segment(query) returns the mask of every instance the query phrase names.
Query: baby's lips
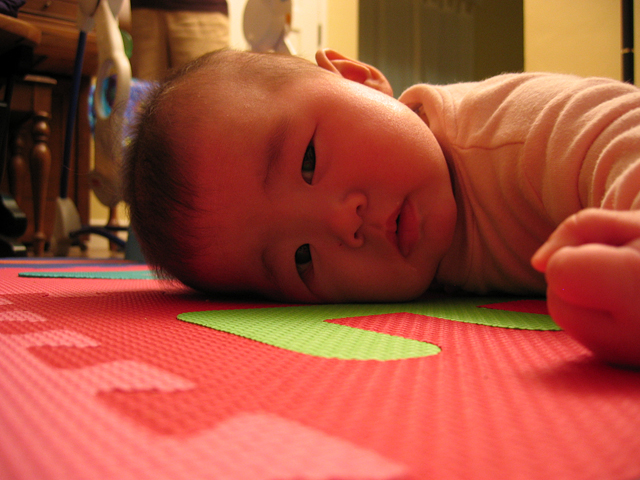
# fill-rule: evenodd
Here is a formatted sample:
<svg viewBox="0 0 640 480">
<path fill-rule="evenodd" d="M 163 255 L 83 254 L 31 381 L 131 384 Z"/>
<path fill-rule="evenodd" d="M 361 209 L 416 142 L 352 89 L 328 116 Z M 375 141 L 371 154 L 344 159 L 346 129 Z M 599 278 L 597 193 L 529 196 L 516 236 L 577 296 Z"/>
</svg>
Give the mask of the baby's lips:
<svg viewBox="0 0 640 480">
<path fill-rule="evenodd" d="M 420 238 L 420 225 L 414 209 L 412 205 L 409 201 L 405 200 L 399 215 L 399 220 L 397 236 L 398 236 L 398 247 L 402 256 L 406 258 L 410 255 L 416 244 Z"/>
</svg>

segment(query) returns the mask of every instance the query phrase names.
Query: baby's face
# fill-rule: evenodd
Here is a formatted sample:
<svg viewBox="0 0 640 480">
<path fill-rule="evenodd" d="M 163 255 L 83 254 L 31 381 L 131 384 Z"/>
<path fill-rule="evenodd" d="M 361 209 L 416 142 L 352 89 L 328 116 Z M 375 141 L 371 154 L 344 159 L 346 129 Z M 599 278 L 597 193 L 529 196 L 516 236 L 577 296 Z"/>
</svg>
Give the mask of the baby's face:
<svg viewBox="0 0 640 480">
<path fill-rule="evenodd" d="M 208 211 L 200 220 L 214 237 L 197 273 L 203 286 L 214 289 L 251 290 L 279 300 L 311 302 L 394 301 L 416 298 L 428 288 L 451 241 L 455 224 L 456 210 L 448 169 L 442 152 L 430 130 L 415 113 L 392 98 L 370 88 L 318 69 L 318 75 L 305 75 L 274 92 L 262 87 L 225 98 L 215 106 L 224 120 L 207 125 L 194 145 L 195 165 L 202 192 L 200 206 Z"/>
</svg>

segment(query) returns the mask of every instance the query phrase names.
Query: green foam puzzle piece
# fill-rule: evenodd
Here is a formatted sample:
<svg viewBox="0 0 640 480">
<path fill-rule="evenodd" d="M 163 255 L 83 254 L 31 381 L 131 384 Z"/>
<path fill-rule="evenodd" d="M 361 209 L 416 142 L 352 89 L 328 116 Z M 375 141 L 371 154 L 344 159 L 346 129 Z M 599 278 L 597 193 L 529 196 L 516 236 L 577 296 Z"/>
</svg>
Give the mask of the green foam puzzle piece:
<svg viewBox="0 0 640 480">
<path fill-rule="evenodd" d="M 421 357 L 438 354 L 441 349 L 433 344 L 355 328 L 324 322 L 327 317 L 322 307 L 291 307 L 242 310 L 230 310 L 186 313 L 178 315 L 179 319 L 213 328 L 288 350 L 319 357 L 349 360 L 390 360 Z"/>
<path fill-rule="evenodd" d="M 428 343 L 326 322 L 325 320 L 406 312 L 464 322 L 498 327 L 537 330 L 560 330 L 547 315 L 478 308 L 479 306 L 506 300 L 480 297 L 460 298 L 437 300 L 399 304 L 373 304 L 321 305 L 209 311 L 185 313 L 178 315 L 179 319 L 254 340 L 277 347 L 301 353 L 328 358 L 363 360 L 392 360 L 421 357 L 438 354 L 441 350 L 438 346 Z"/>
<path fill-rule="evenodd" d="M 151 279 L 157 279 L 153 272 L 146 270 L 107 271 L 88 271 L 82 272 L 78 271 L 36 272 L 23 272 L 19 273 L 19 277 L 52 278 L 68 278 L 91 279 L 111 279 L 134 280 L 140 279 L 144 280 Z"/>
</svg>

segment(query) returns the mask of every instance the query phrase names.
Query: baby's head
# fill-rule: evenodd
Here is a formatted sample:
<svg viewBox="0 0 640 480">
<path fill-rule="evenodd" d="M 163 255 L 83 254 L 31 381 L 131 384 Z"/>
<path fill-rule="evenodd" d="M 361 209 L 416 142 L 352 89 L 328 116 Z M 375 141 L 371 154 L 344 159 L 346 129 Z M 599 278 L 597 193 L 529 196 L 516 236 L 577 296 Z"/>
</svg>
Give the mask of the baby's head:
<svg viewBox="0 0 640 480">
<path fill-rule="evenodd" d="M 278 300 L 315 302 L 394 301 L 416 298 L 428 288 L 453 236 L 456 211 L 447 165 L 436 139 L 420 117 L 392 97 L 390 85 L 377 69 L 330 51 L 317 52 L 318 66 L 297 57 L 223 50 L 205 56 L 168 79 L 151 96 L 139 120 L 137 135 L 128 153 L 125 174 L 125 200 L 129 203 L 132 225 L 149 264 L 199 290 L 214 292 L 254 292 Z"/>
</svg>

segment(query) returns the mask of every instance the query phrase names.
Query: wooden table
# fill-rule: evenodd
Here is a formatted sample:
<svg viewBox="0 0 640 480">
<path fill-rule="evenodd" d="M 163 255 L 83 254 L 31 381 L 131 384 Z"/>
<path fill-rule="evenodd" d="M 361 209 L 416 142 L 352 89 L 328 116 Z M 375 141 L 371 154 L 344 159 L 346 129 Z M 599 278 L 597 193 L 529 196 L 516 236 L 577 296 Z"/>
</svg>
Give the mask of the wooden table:
<svg viewBox="0 0 640 480">
<path fill-rule="evenodd" d="M 48 236 L 45 232 L 45 215 L 47 211 L 46 204 L 51 167 L 51 150 L 49 144 L 53 91 L 57 83 L 55 79 L 46 76 L 28 75 L 16 82 L 13 96 L 11 112 L 11 141 L 9 151 L 11 152 L 8 166 L 10 189 L 18 205 L 29 214 L 31 220 L 32 248 L 34 255 L 42 257 Z M 24 136 L 25 124 L 30 124 L 30 137 Z M 27 199 L 25 193 L 31 183 L 31 198 Z M 30 145 L 29 149 L 24 148 L 26 144 Z M 26 181 L 30 178 L 31 182 Z"/>
<path fill-rule="evenodd" d="M 34 48 L 41 42 L 41 31 L 32 25 L 22 21 L 4 15 L 0 15 L 0 55 L 20 45 L 25 45 Z"/>
<path fill-rule="evenodd" d="M 15 110 L 23 112 L 29 110 L 48 111 L 50 119 L 47 123 L 45 116 L 34 116 L 27 120 L 19 131 L 14 132 L 14 139 L 11 146 L 13 155 L 19 157 L 26 152 L 31 152 L 48 135 L 46 142 L 50 151 L 50 169 L 48 174 L 38 180 L 40 187 L 30 188 L 31 182 L 23 177 L 18 183 L 20 191 L 16 194 L 29 218 L 29 226 L 22 240 L 40 252 L 52 234 L 55 214 L 55 204 L 60 192 L 60 180 L 63 157 L 65 129 L 72 88 L 72 75 L 79 31 L 76 24 L 78 7 L 78 0 L 28 0 L 20 10 L 17 18 L 41 31 L 41 40 L 34 49 L 34 65 L 29 72 L 35 76 L 17 84 L 14 94 L 16 99 Z M 83 68 L 83 72 L 70 165 L 71 171 L 68 194 L 77 207 L 82 223 L 89 224 L 89 197 L 90 191 L 87 176 L 90 169 L 91 149 L 91 134 L 87 114 L 91 77 L 97 73 L 97 47 L 95 34 L 91 33 L 87 39 Z M 34 204 L 43 202 L 40 233 L 35 228 Z M 42 102 L 42 89 L 48 89 L 52 92 L 50 106 Z M 49 85 L 35 82 L 45 77 L 56 82 Z M 24 135 L 25 131 L 31 131 L 32 135 Z"/>
<path fill-rule="evenodd" d="M 2 100 L 0 100 L 0 179 L 3 179 L 7 161 L 7 148 L 12 110 L 11 109 L 16 79 L 31 67 L 33 58 L 33 50 L 39 43 L 41 39 L 41 33 L 39 29 L 23 21 L 0 14 L 0 73 L 2 77 Z M 17 237 L 23 234 L 27 225 L 27 218 L 16 203 L 14 199 L 7 195 L 3 194 L 0 209 L 2 216 L 0 227 L 0 249 L 3 255 L 25 255 L 26 251 L 23 245 L 17 241 Z"/>
</svg>

